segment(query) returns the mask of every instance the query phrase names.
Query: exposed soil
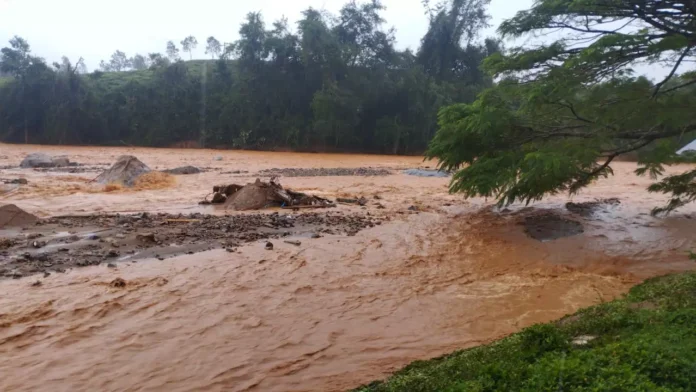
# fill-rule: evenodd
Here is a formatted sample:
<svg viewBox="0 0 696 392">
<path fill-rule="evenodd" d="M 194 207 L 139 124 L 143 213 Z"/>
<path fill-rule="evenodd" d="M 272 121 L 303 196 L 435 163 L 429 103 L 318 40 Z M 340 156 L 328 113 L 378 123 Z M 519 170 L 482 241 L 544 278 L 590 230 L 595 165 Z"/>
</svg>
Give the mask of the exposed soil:
<svg viewBox="0 0 696 392">
<path fill-rule="evenodd" d="M 259 175 L 268 176 L 299 177 L 341 176 L 385 176 L 393 174 L 390 170 L 379 168 L 362 167 L 358 168 L 284 168 L 282 169 L 276 168 L 259 171 Z"/>
<path fill-rule="evenodd" d="M 240 244 L 261 240 L 294 237 L 312 238 L 316 236 L 338 234 L 352 236 L 364 228 L 382 224 L 382 218 L 361 214 L 345 214 L 341 212 L 322 214 L 313 213 L 295 214 L 277 213 L 227 216 L 217 216 L 197 214 L 183 215 L 160 214 L 71 216 L 47 219 L 21 230 L 0 229 L 0 236 L 4 237 L 4 241 L 0 246 L 0 278 L 18 278 L 37 273 L 64 272 L 70 268 L 116 262 L 135 261 L 148 258 L 161 259 L 218 248 L 225 248 L 231 251 Z"/>
</svg>

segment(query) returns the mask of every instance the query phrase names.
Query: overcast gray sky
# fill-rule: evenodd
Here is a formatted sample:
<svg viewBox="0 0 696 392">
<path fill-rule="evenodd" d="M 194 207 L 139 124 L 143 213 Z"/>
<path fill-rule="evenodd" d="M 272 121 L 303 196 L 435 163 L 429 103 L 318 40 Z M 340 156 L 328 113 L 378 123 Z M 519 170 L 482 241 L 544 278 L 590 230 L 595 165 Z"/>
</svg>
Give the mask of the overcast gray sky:
<svg viewBox="0 0 696 392">
<path fill-rule="evenodd" d="M 239 26 L 248 12 L 261 11 L 268 26 L 274 21 L 284 16 L 293 24 L 301 15 L 301 11 L 311 7 L 327 10 L 335 14 L 346 1 L 342 0 L 198 0 L 191 2 L 159 0 L 0 0 L 0 47 L 5 46 L 12 36 L 18 35 L 28 40 L 35 55 L 43 57 L 50 62 L 58 60 L 63 54 L 74 62 L 80 57 L 84 57 L 90 71 L 95 69 L 102 59 L 108 59 L 117 48 L 130 56 L 136 53 L 165 52 L 166 42 L 171 39 L 178 44 L 185 36 L 194 35 L 199 40 L 199 46 L 193 57 L 204 58 L 205 38 L 212 35 L 222 42 L 231 42 L 237 39 Z M 427 18 L 420 0 L 383 0 L 386 10 L 383 14 L 387 21 L 386 26 L 395 26 L 398 47 L 416 49 L 427 28 Z M 493 36 L 495 28 L 501 21 L 514 15 L 516 11 L 530 7 L 533 0 L 492 0 L 490 11 L 494 26 L 486 33 Z"/>
</svg>

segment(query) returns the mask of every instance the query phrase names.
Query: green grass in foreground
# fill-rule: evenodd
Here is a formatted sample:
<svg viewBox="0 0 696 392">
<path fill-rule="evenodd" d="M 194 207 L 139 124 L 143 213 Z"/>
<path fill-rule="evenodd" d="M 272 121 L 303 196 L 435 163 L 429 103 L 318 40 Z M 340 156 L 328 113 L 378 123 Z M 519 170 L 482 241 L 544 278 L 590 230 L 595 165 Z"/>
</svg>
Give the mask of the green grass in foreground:
<svg viewBox="0 0 696 392">
<path fill-rule="evenodd" d="M 355 390 L 360 392 L 405 391 L 644 391 L 696 391 L 696 273 L 686 273 L 653 279 L 633 288 L 625 298 L 586 309 L 555 323 L 537 325 L 492 344 L 458 352 L 434 360 L 415 362 L 383 382 L 376 382 Z M 597 337 L 585 345 L 574 345 L 573 339 L 583 335 Z"/>
</svg>

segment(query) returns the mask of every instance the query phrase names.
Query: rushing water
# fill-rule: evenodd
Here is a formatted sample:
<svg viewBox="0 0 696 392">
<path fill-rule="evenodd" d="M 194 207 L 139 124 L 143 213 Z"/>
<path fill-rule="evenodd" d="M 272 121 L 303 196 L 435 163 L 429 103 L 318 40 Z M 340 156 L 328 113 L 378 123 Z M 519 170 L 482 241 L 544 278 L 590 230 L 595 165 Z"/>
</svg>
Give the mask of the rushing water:
<svg viewBox="0 0 696 392">
<path fill-rule="evenodd" d="M 214 184 L 250 181 L 258 170 L 280 167 L 384 167 L 394 169 L 394 176 L 281 178 L 284 186 L 329 197 L 378 195 L 386 210 L 368 208 L 367 212 L 386 215 L 392 220 L 351 237 L 335 236 L 304 240 L 300 248 L 279 242 L 268 252 L 260 242 L 241 247 L 238 253 L 211 251 L 162 261 L 154 260 L 120 264 L 118 269 L 90 267 L 50 276 L 38 287 L 31 287 L 36 277 L 0 282 L 0 391 L 62 390 L 107 391 L 341 391 L 383 377 L 414 360 L 426 359 L 459 349 L 489 342 L 535 323 L 552 320 L 586 306 L 615 298 L 639 281 L 650 276 L 693 268 L 685 252 L 696 244 L 696 210 L 690 206 L 668 218 L 658 219 L 648 215 L 650 208 L 664 202 L 664 197 L 645 193 L 648 180 L 628 175 L 634 165 L 621 162 L 614 167 L 617 175 L 594 185 L 575 200 L 616 197 L 623 203 L 583 219 L 585 234 L 544 243 L 528 239 L 516 219 L 529 211 L 520 206 L 507 213 L 494 212 L 483 200 L 465 200 L 447 193 L 448 179 L 407 176 L 400 171 L 425 165 L 420 158 L 374 156 L 113 148 L 35 147 L 0 145 L 0 165 L 16 165 L 27 152 L 42 151 L 66 154 L 82 164 L 109 163 L 124 152 L 136 155 L 153 168 L 162 169 L 191 164 L 212 169 L 199 175 L 177 177 L 177 184 L 169 188 L 105 193 L 89 181 L 96 173 L 59 174 L 13 169 L 0 171 L 0 178 L 26 177 L 31 184 L 3 195 L 3 199 L 41 216 L 103 212 L 169 211 L 216 211 L 196 206 Z M 557 195 L 533 207 L 562 211 L 566 198 Z M 109 285 L 116 277 L 127 281 L 125 289 Z M 220 173 L 239 170 L 250 172 L 244 175 Z M 339 206 L 346 210 L 362 211 L 359 207 Z M 407 209 L 416 205 L 418 213 Z"/>
</svg>

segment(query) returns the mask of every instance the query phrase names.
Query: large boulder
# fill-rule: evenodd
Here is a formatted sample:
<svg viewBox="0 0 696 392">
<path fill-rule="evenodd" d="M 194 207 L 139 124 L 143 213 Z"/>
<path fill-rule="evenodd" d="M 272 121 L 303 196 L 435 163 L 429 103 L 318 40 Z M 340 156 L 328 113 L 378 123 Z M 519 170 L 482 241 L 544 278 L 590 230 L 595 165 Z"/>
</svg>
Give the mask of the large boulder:
<svg viewBox="0 0 696 392">
<path fill-rule="evenodd" d="M 138 177 L 151 171 L 151 169 L 137 158 L 129 155 L 119 156 L 116 162 L 108 169 L 99 175 L 95 180 L 97 182 L 103 184 L 121 184 L 127 186 L 133 186 Z"/>
<path fill-rule="evenodd" d="M 19 227 L 31 225 L 40 220 L 35 216 L 25 211 L 13 204 L 9 204 L 0 206 L 0 228 L 11 227 Z"/>
<path fill-rule="evenodd" d="M 43 153 L 33 153 L 26 156 L 19 166 L 25 168 L 43 168 L 62 167 L 66 167 L 70 165 L 70 162 L 68 158 L 64 156 L 60 156 L 52 157 L 47 154 Z"/>
</svg>

